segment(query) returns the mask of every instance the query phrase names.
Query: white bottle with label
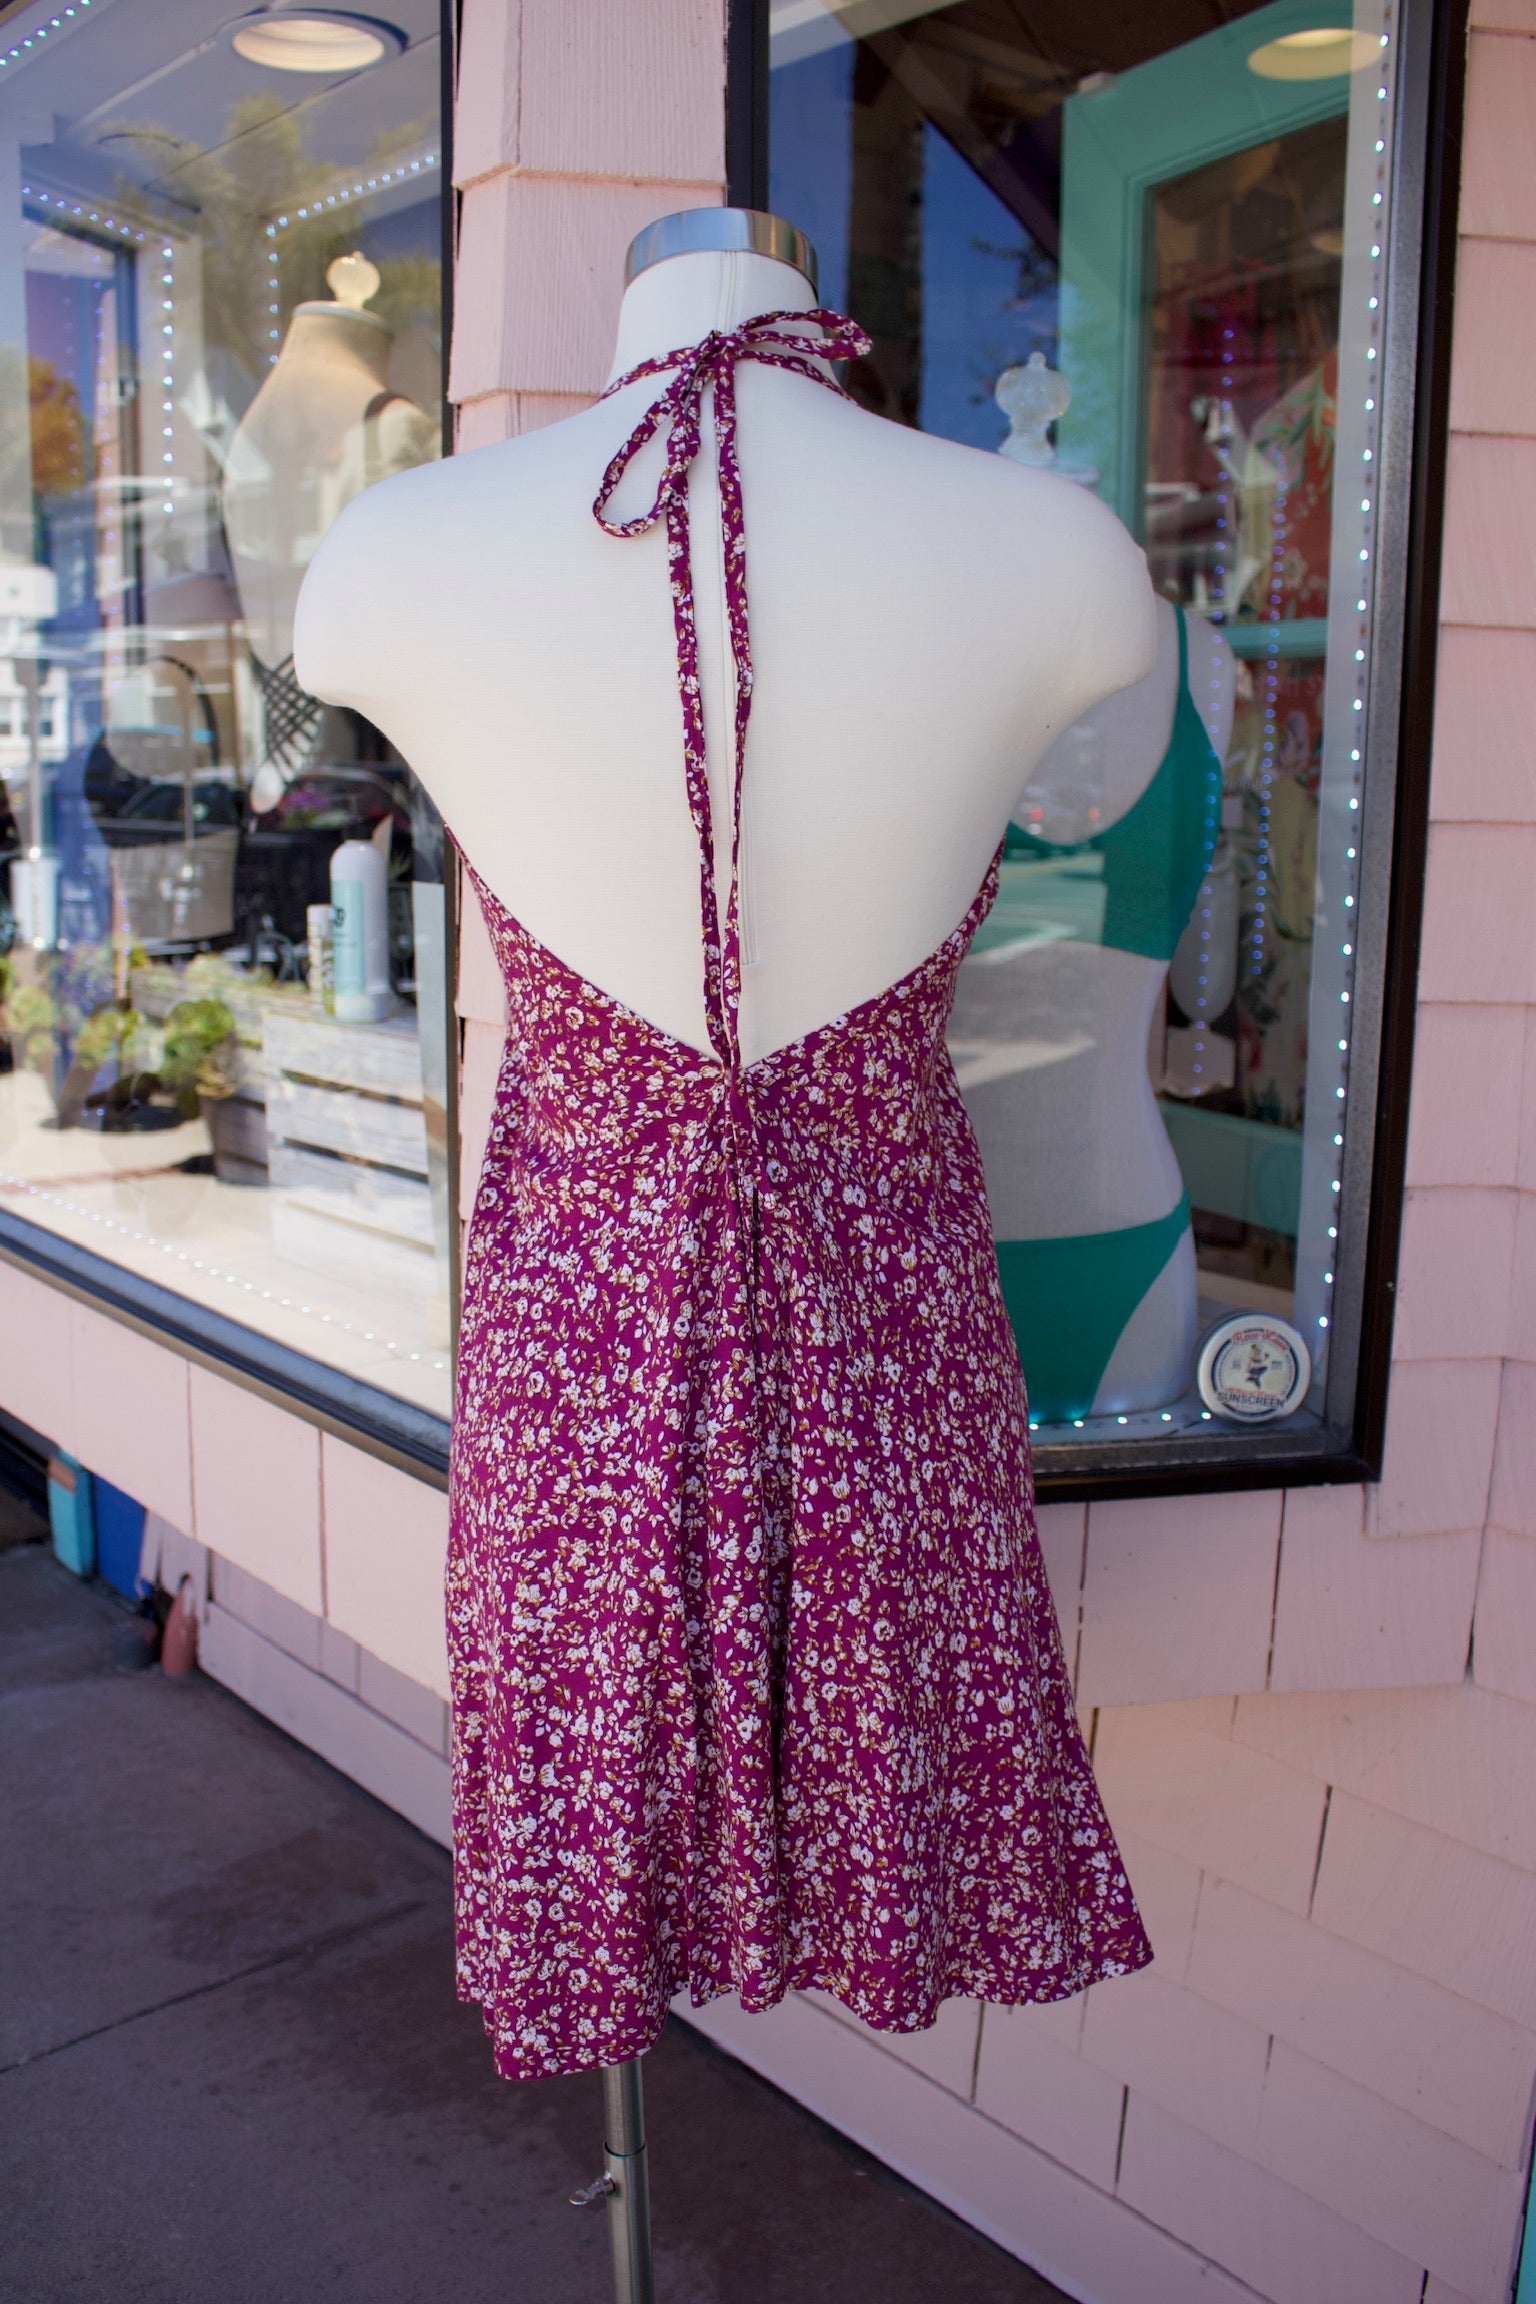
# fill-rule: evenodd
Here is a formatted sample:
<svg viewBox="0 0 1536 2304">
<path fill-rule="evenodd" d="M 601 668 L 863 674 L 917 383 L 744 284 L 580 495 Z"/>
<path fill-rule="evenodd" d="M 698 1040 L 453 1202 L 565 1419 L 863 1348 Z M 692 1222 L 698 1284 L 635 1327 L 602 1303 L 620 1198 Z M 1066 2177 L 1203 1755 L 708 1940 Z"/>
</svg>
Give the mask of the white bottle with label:
<svg viewBox="0 0 1536 2304">
<path fill-rule="evenodd" d="M 387 861 L 383 848 L 374 841 L 346 840 L 330 859 L 334 1012 L 339 1023 L 380 1022 L 389 1012 Z"/>
</svg>

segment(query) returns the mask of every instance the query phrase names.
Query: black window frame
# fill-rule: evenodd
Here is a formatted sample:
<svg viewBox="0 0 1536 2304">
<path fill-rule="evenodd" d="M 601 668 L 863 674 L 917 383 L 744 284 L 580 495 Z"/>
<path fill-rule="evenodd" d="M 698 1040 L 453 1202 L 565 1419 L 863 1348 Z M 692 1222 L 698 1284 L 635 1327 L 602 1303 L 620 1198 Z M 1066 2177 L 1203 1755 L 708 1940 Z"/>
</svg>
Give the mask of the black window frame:
<svg viewBox="0 0 1536 2304">
<path fill-rule="evenodd" d="M 1324 1418 L 1320 1424 L 1127 1440 L 1036 1441 L 1037 1494 L 1043 1503 L 1377 1480 L 1382 1467 L 1399 1258 L 1428 827 L 1455 267 L 1469 0 L 1403 0 L 1388 247 L 1392 287 L 1385 334 L 1377 557 L 1379 592 L 1370 673 L 1358 961 L 1354 980 L 1350 1110 L 1341 1174 L 1339 1254 Z M 766 207 L 769 181 L 769 0 L 729 0 L 727 47 L 727 200 L 735 206 Z"/>
</svg>

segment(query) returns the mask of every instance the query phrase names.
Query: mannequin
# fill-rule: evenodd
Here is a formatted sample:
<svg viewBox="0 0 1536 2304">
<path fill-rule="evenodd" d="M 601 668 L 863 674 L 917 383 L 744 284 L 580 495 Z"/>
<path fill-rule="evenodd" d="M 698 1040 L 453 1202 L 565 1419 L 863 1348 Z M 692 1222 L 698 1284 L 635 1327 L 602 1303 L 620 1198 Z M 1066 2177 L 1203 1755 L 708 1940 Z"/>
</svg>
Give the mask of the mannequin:
<svg viewBox="0 0 1536 2304">
<path fill-rule="evenodd" d="M 972 909 L 1018 790 L 1059 731 L 1145 670 L 1155 651 L 1153 604 L 1142 555 L 1104 508 L 1054 479 L 888 424 L 798 376 L 748 363 L 736 373 L 755 696 L 743 808 L 741 1060 L 748 1066 L 894 985 L 936 950 Z M 610 461 L 665 383 L 647 376 L 561 425 L 404 476 L 354 501 L 315 557 L 295 625 L 296 670 L 308 689 L 366 713 L 411 761 L 519 943 L 531 940 L 647 1025 L 699 1051 L 710 1048 L 698 914 L 699 856 L 683 773 L 677 656 L 663 534 L 614 540 L 591 512 Z M 641 269 L 624 296 L 613 375 L 766 312 L 815 308 L 808 278 L 730 236 L 763 220 L 707 210 L 676 222 L 707 240 Z M 732 691 L 714 441 L 709 424 L 689 484 L 699 677 L 720 893 L 729 887 Z M 618 2296 L 650 2297 L 638 2123 L 621 2123 L 606 2160 Z M 619 522 L 649 505 L 655 444 L 608 509 Z M 639 2071 L 632 2055 L 608 2075 L 638 2105 Z M 711 1112 L 725 1115 L 720 1076 L 706 1075 Z"/>
<path fill-rule="evenodd" d="M 1000 1241 L 1035 1242 L 1109 1235 L 1166 1218 L 1181 1205 L 1182 1179 L 1155 1100 L 1147 1053 L 1168 972 L 1168 959 L 1092 939 L 1091 901 L 1102 885 L 1084 875 L 1085 918 L 1076 920 L 1031 860 L 1005 869 L 1000 901 L 961 974 L 949 1044 L 984 1155 L 994 1228 Z M 1143 796 L 1164 763 L 1174 724 L 1179 668 L 1179 618 L 1170 603 L 1157 603 L 1157 658 L 1142 678 L 1098 705 L 1043 758 L 1013 813 L 1039 840 L 1066 851 L 1120 822 Z M 1068 1319 L 1109 1320 L 1112 1349 L 1092 1397 L 1072 1406 L 1100 1414 L 1160 1407 L 1187 1390 L 1197 1326 L 1197 1273 L 1187 1221 L 1119 1326 L 1113 1290 L 1084 1257 L 1072 1272 L 1049 1267 L 1069 1296 Z M 1230 743 L 1237 662 L 1221 634 L 1187 611 L 1187 686 L 1218 763 Z"/>
<path fill-rule="evenodd" d="M 388 392 L 387 373 L 393 333 L 385 321 L 362 307 L 379 286 L 379 272 L 366 258 L 356 255 L 336 259 L 326 276 L 338 300 L 300 303 L 295 309 L 277 360 L 232 438 L 223 481 L 223 514 L 247 638 L 257 661 L 269 674 L 284 666 L 292 655 L 295 606 L 316 543 L 350 499 L 377 480 L 437 457 L 438 429 L 412 401 Z M 275 804 L 284 780 L 269 761 L 259 774 L 253 798 L 258 808 Z"/>
<path fill-rule="evenodd" d="M 968 909 L 1022 785 L 1061 730 L 1145 671 L 1156 649 L 1153 600 L 1142 555 L 1107 509 L 1061 480 L 891 424 L 792 376 L 752 364 L 737 378 L 753 645 L 757 670 L 743 826 L 744 1056 L 750 1063 L 888 986 L 937 946 Z M 526 929 L 592 984 L 693 1048 L 707 1046 L 697 918 L 697 846 L 683 791 L 671 608 L 661 533 L 617 543 L 598 529 L 590 509 L 605 467 L 665 381 L 646 377 L 562 424 L 412 472 L 357 499 L 323 541 L 305 584 L 295 628 L 296 673 L 309 691 L 366 713 L 408 758 L 489 889 Z M 811 283 L 788 263 L 723 244 L 671 256 L 638 274 L 624 296 L 612 374 L 763 312 L 814 307 Z M 690 494 L 701 669 L 717 844 L 728 836 L 731 692 L 712 437 L 707 429 Z M 654 445 L 615 502 L 618 517 L 649 501 Z M 728 235 L 736 212 L 710 210 L 699 228 Z"/>
</svg>

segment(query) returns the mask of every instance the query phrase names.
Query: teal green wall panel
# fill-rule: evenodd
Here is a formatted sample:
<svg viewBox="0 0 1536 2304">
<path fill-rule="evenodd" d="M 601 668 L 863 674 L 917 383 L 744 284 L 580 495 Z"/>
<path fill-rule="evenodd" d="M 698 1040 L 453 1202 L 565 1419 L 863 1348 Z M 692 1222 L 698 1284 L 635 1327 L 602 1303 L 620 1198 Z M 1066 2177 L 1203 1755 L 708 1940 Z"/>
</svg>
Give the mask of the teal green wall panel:
<svg viewBox="0 0 1536 2304">
<path fill-rule="evenodd" d="M 1139 538 L 1142 531 L 1149 191 L 1156 185 L 1287 132 L 1347 111 L 1351 75 L 1292 82 L 1264 79 L 1246 61 L 1255 48 L 1284 35 L 1338 23 L 1341 11 L 1321 0 L 1275 0 L 1273 4 L 1116 77 L 1106 87 L 1072 96 L 1064 105 L 1059 368 L 1074 390 L 1072 406 L 1056 427 L 1062 463 L 1098 469 L 1100 495 Z"/>
</svg>

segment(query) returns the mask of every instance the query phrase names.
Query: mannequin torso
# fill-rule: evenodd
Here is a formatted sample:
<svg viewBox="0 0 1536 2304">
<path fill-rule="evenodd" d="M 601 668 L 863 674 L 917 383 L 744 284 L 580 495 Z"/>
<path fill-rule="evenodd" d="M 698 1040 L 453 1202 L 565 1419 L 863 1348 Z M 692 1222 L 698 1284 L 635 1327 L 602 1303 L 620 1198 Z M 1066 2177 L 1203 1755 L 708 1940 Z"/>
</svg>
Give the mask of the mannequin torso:
<svg viewBox="0 0 1536 2304">
<path fill-rule="evenodd" d="M 413 402 L 394 396 L 369 421 L 377 436 L 370 453 L 363 437 L 367 412 L 385 393 L 392 334 L 382 319 L 349 305 L 314 303 L 296 309 L 276 364 L 236 429 L 224 478 L 223 515 L 249 641 L 263 664 L 274 667 L 291 654 L 298 592 L 319 539 L 351 496 L 377 479 L 420 463 L 437 454 L 437 429 Z"/>
<path fill-rule="evenodd" d="M 1148 1043 L 1169 967 L 1163 958 L 1074 939 L 988 948 L 985 931 L 961 975 L 953 1050 L 984 1153 L 994 1227 L 1000 1239 L 1030 1241 L 1112 1233 L 1162 1218 L 1178 1203 L 1183 1184 L 1149 1075 Z M 1169 743 L 1177 697 L 1178 627 L 1172 606 L 1158 602 L 1158 656 L 1142 678 L 1100 703 L 1045 755 L 1014 813 L 1064 848 L 1106 830 L 1130 812 L 1157 773 Z M 1196 1268 L 1187 1235 L 1128 1318 L 1093 1404 L 1100 1414 L 1164 1404 L 1186 1389 L 1196 1324 Z M 1229 744 L 1235 697 L 1235 659 L 1222 636 L 1195 614 L 1186 611 L 1189 691 L 1219 760 Z"/>
<path fill-rule="evenodd" d="M 1066 483 L 887 423 L 798 378 L 744 363 L 737 375 L 755 690 L 743 813 L 744 1055 L 751 1062 L 896 981 L 939 943 L 968 907 L 1020 789 L 1057 734 L 1103 696 L 1140 676 L 1154 652 L 1153 604 L 1141 554 L 1107 511 Z M 366 713 L 409 759 L 490 890 L 529 931 L 587 979 L 677 1039 L 707 1045 L 697 919 L 697 845 L 684 794 L 671 606 L 661 533 L 616 542 L 597 528 L 590 508 L 607 463 L 666 381 L 646 377 L 560 426 L 416 472 L 360 498 L 327 537 L 304 588 L 295 631 L 296 674 L 309 691 Z M 614 372 L 767 310 L 810 307 L 801 275 L 764 256 L 708 252 L 672 258 L 641 274 L 626 294 Z M 717 843 L 728 843 L 732 697 L 712 437 L 689 488 L 700 663 Z M 657 465 L 652 447 L 611 508 L 621 518 L 648 503 Z"/>
<path fill-rule="evenodd" d="M 1021 1037 L 1019 1077 L 1028 1083 L 1011 1116 L 1020 1144 L 1005 1181 L 989 1171 L 994 1218 L 1003 1237 L 1040 1238 L 1115 1229 L 1163 1215 L 1182 1187 L 1157 1107 L 1145 1057 L 1154 1010 L 1167 975 L 1166 961 L 1079 941 L 1041 943 L 1021 952 L 987 951 L 985 930 L 966 978 L 1006 970 Z M 1033 804 L 1042 804 L 1045 836 L 1065 846 L 1118 822 L 1141 796 L 1162 760 L 1173 718 L 1178 652 L 1174 610 L 1158 603 L 1158 657 L 1142 678 L 1102 702 L 1046 755 L 1015 807 L 1020 820 L 1033 820 Z M 1189 687 L 1218 758 L 1225 756 L 1233 719 L 1235 659 L 1219 632 L 1188 611 Z"/>
</svg>

